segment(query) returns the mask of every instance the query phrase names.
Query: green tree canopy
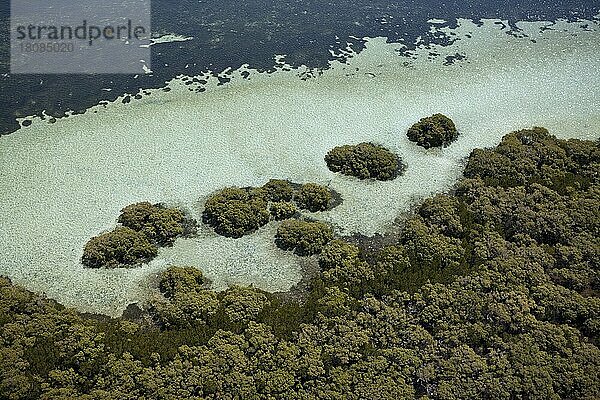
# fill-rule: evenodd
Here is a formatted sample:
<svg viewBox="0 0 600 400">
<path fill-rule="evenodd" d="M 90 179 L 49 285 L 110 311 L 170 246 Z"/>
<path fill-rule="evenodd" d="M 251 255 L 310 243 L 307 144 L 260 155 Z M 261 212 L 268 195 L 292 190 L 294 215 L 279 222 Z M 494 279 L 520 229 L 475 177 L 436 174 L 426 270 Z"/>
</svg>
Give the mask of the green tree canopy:
<svg viewBox="0 0 600 400">
<path fill-rule="evenodd" d="M 356 145 L 345 145 L 335 147 L 326 154 L 325 161 L 329 169 L 333 172 L 340 172 L 346 175 L 354 176 L 360 179 L 367 179 L 371 178 L 383 181 L 395 179 L 401 173 L 403 166 L 400 158 L 389 150 L 382 146 L 371 143 L 360 143 Z"/>
<path fill-rule="evenodd" d="M 267 207 L 267 203 L 262 197 L 250 193 L 248 189 L 235 188 L 226 188 L 210 196 L 205 203 L 205 208 L 203 216 L 205 222 L 212 226 L 216 232 L 222 235 L 237 238 L 255 231 L 269 221 L 270 215 Z"/>
<path fill-rule="evenodd" d="M 438 113 L 428 117 L 423 118 L 409 128 L 407 135 L 410 140 L 427 149 L 434 147 L 445 147 L 458 138 L 458 132 L 453 121 L 448 117 L 442 114 Z"/>
<path fill-rule="evenodd" d="M 302 185 L 296 192 L 294 198 L 299 207 L 299 208 L 308 210 L 312 212 L 323 211 L 327 210 L 330 206 L 333 199 L 332 193 L 327 187 L 312 183 L 308 183 Z"/>
<path fill-rule="evenodd" d="M 155 257 L 158 252 L 158 248 L 142 233 L 127 227 L 117 227 L 112 231 L 98 235 L 89 240 L 85 245 L 82 258 L 82 262 L 85 266 L 93 268 L 105 268 L 132 267 L 148 261 Z"/>
<path fill-rule="evenodd" d="M 334 237 L 331 228 L 325 223 L 317 221 L 307 221 L 292 219 L 285 221 L 278 227 L 275 240 L 276 244 L 281 248 L 285 250 L 292 250 L 301 255 L 308 255 L 320 253 L 324 245 L 328 243 Z"/>
</svg>

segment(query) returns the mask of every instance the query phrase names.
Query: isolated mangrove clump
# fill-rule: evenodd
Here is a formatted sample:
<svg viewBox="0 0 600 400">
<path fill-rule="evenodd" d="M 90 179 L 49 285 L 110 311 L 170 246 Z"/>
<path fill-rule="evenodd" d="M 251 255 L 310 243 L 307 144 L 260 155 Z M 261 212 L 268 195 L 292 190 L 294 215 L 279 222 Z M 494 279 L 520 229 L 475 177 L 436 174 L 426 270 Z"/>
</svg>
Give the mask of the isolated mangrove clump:
<svg viewBox="0 0 600 400">
<path fill-rule="evenodd" d="M 328 209 L 333 199 L 332 193 L 327 187 L 313 183 L 308 183 L 302 185 L 297 191 L 294 198 L 299 207 L 299 208 L 308 210 L 312 212 L 323 211 Z"/>
<path fill-rule="evenodd" d="M 297 255 L 307 255 L 318 254 L 327 243 L 333 239 L 333 234 L 331 229 L 327 224 L 317 221 L 307 221 L 293 219 L 285 221 L 278 227 L 275 240 L 278 247 L 285 250 L 294 250 Z"/>
<path fill-rule="evenodd" d="M 165 246 L 171 246 L 177 237 L 196 233 L 196 221 L 190 218 L 177 208 L 168 208 L 160 204 L 151 204 L 147 202 L 140 202 L 128 206 L 122 209 L 118 221 L 122 226 L 116 228 L 110 232 L 104 233 L 91 239 L 85 246 L 81 260 L 82 264 L 88 267 L 97 268 L 103 267 L 108 268 L 132 267 L 149 261 L 158 254 L 158 247 Z"/>
<path fill-rule="evenodd" d="M 375 179 L 383 181 L 395 179 L 401 173 L 402 165 L 400 158 L 394 153 L 382 146 L 371 143 L 362 143 L 355 145 L 345 145 L 335 147 L 326 154 L 325 161 L 329 169 L 333 172 L 340 172 L 343 174 L 356 177 L 360 179 Z"/>
<path fill-rule="evenodd" d="M 278 221 L 288 219 L 298 215 L 300 209 L 312 211 L 323 211 L 335 206 L 333 192 L 327 187 L 312 183 L 301 185 L 284 180 L 272 179 L 262 186 L 243 188 L 231 187 L 223 189 L 210 196 L 205 203 L 205 210 L 203 214 L 203 221 L 212 227 L 218 234 L 229 237 L 238 238 L 256 231 L 272 219 Z"/>
<path fill-rule="evenodd" d="M 148 202 L 140 202 L 125 207 L 121 212 L 118 221 L 122 226 L 116 228 L 112 231 L 93 238 L 85 245 L 82 263 L 86 266 L 94 268 L 104 267 L 111 268 L 136 266 L 142 263 L 147 262 L 156 256 L 159 247 L 172 245 L 177 237 L 196 233 L 196 221 L 190 218 L 177 208 L 168 208 L 161 204 L 152 204 Z"/>
<path fill-rule="evenodd" d="M 176 238 L 182 235 L 194 233 L 196 230 L 196 225 L 195 221 L 189 218 L 179 208 L 168 208 L 161 204 L 152 204 L 148 202 L 140 202 L 127 206 L 122 210 L 118 220 L 122 225 L 145 234 L 150 240 L 161 246 L 167 246 L 172 245 Z"/>
<path fill-rule="evenodd" d="M 445 115 L 438 113 L 429 117 L 423 118 L 409 128 L 407 135 L 410 140 L 427 149 L 434 147 L 445 147 L 458 138 L 458 132 L 453 121 Z"/>
<path fill-rule="evenodd" d="M 155 257 L 158 252 L 158 247 L 149 240 L 147 236 L 142 233 L 127 227 L 117 227 L 112 231 L 98 235 L 89 240 L 85 245 L 82 259 L 82 263 L 86 266 L 93 268 L 106 267 L 104 268 L 132 267 L 148 261 Z"/>
<path fill-rule="evenodd" d="M 256 194 L 250 193 L 249 189 L 230 187 L 222 190 L 214 194 L 206 201 L 203 216 L 204 221 L 214 228 L 215 232 L 221 235 L 229 237 L 238 238 L 255 231 L 262 226 L 269 222 L 270 216 L 267 206 L 267 201 L 262 197 Z"/>
</svg>

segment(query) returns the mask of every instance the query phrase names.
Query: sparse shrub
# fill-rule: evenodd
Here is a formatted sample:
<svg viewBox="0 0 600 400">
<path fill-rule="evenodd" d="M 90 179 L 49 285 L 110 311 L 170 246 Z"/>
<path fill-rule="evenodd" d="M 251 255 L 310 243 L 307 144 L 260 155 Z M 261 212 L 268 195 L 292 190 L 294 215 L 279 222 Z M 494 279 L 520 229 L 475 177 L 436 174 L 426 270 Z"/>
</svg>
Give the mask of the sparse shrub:
<svg viewBox="0 0 600 400">
<path fill-rule="evenodd" d="M 267 203 L 262 197 L 250 194 L 248 190 L 237 188 L 226 188 L 211 196 L 205 203 L 205 209 L 203 217 L 205 222 L 212 226 L 218 234 L 225 236 L 237 238 L 255 231 L 269 221 L 270 214 L 267 208 Z"/>
<path fill-rule="evenodd" d="M 275 220 L 281 220 L 288 219 L 294 216 L 298 211 L 297 206 L 292 202 L 284 201 L 275 202 L 270 204 L 269 209 L 271 214 Z"/>
<path fill-rule="evenodd" d="M 195 221 L 187 218 L 183 212 L 176 208 L 168 208 L 160 204 L 152 204 L 148 202 L 140 202 L 128 206 L 123 209 L 119 217 L 118 222 L 125 226 L 145 234 L 149 239 L 161 246 L 172 245 L 175 239 L 183 234 L 195 232 Z"/>
<path fill-rule="evenodd" d="M 346 175 L 354 176 L 360 179 L 364 179 L 391 180 L 397 177 L 401 171 L 402 165 L 398 156 L 382 146 L 371 143 L 361 143 L 357 145 L 345 145 L 336 147 L 329 151 L 325 157 L 325 161 L 329 169 L 333 172 L 340 172 Z"/>
<path fill-rule="evenodd" d="M 125 266 L 134 266 L 149 261 L 157 255 L 158 249 L 144 234 L 127 227 L 118 227 L 110 232 L 104 233 L 89 240 L 85 245 L 82 259 L 82 263 L 86 266 L 94 268 L 115 268 Z"/>
<path fill-rule="evenodd" d="M 294 198 L 300 209 L 306 209 L 312 212 L 323 211 L 328 209 L 333 197 L 331 192 L 327 187 L 313 183 L 308 183 L 301 186 L 296 193 Z"/>
<path fill-rule="evenodd" d="M 429 117 L 423 118 L 409 128 L 407 135 L 410 140 L 427 149 L 434 147 L 446 147 L 458 137 L 458 132 L 453 121 L 445 115 L 437 113 Z"/>
<path fill-rule="evenodd" d="M 325 223 L 317 221 L 304 221 L 294 219 L 285 221 L 278 227 L 275 239 L 277 246 L 285 250 L 293 250 L 300 255 L 307 255 L 318 254 L 327 243 L 333 239 L 333 234 L 331 228 Z"/>
</svg>

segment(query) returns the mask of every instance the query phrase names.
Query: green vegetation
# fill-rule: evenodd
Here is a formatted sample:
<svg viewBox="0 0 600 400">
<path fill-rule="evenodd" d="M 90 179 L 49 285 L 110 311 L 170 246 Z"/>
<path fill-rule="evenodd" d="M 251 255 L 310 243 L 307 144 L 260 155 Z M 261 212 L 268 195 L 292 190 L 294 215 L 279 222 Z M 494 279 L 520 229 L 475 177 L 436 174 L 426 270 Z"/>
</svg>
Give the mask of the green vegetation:
<svg viewBox="0 0 600 400">
<path fill-rule="evenodd" d="M 213 227 L 216 233 L 229 237 L 238 238 L 251 233 L 268 223 L 271 218 L 275 220 L 285 220 L 299 215 L 298 208 L 314 211 L 322 211 L 334 206 L 332 191 L 324 186 L 312 183 L 301 185 L 294 184 L 288 181 L 273 179 L 261 187 L 239 188 L 232 187 L 223 189 L 210 196 L 206 202 L 203 217 L 204 222 Z"/>
<path fill-rule="evenodd" d="M 205 222 L 212 226 L 218 234 L 229 237 L 238 238 L 255 231 L 269 221 L 270 216 L 267 207 L 267 203 L 263 197 L 251 193 L 249 189 L 232 188 L 226 188 L 214 194 L 206 201 L 204 213 L 203 217 Z"/>
<path fill-rule="evenodd" d="M 298 210 L 296 206 L 293 202 L 285 201 L 279 201 L 270 204 L 269 210 L 272 216 L 275 220 L 282 220 L 291 218 L 297 214 Z"/>
<path fill-rule="evenodd" d="M 84 248 L 84 252 L 82 258 L 82 263 L 86 266 L 93 268 L 98 268 L 102 267 L 107 268 L 130 267 L 136 266 L 142 263 L 147 262 L 156 256 L 158 252 L 158 248 L 142 233 L 126 227 L 118 227 L 111 231 L 94 237 L 87 242 Z"/>
<path fill-rule="evenodd" d="M 170 267 L 160 275 L 159 289 L 164 297 L 157 296 L 151 303 L 150 309 L 157 322 L 165 328 L 182 328 L 194 326 L 206 325 L 207 321 L 219 311 L 219 303 L 216 293 L 206 289 L 201 271 L 193 267 Z"/>
<path fill-rule="evenodd" d="M 328 243 L 334 237 L 331 228 L 325 223 L 317 221 L 305 221 L 294 219 L 284 221 L 278 228 L 275 240 L 276 244 L 281 248 L 285 250 L 293 250 L 300 255 L 310 255 L 320 253 L 324 245 Z"/>
<path fill-rule="evenodd" d="M 227 327 L 234 330 L 246 325 L 251 321 L 256 319 L 263 309 L 269 306 L 270 302 L 266 293 L 251 287 L 233 286 L 225 291 L 218 294 L 208 288 L 201 272 L 193 267 L 172 267 L 161 273 L 158 286 L 162 296 L 157 296 L 152 300 L 149 310 L 154 320 L 164 329 L 176 329 L 203 328 L 208 331 L 211 326 Z"/>
<path fill-rule="evenodd" d="M 190 235 L 196 232 L 196 221 L 188 217 L 180 210 L 176 208 L 168 208 L 160 204 L 153 205 L 148 202 L 140 202 L 125 207 L 121 212 L 118 221 L 122 226 L 93 238 L 85 245 L 81 263 L 87 267 L 98 268 L 102 267 L 107 268 L 133 267 L 149 261 L 157 255 L 159 246 L 171 246 L 177 237 Z"/>
<path fill-rule="evenodd" d="M 226 291 L 222 299 L 225 314 L 228 318 L 228 322 L 236 324 L 241 323 L 246 324 L 256 319 L 262 310 L 269 305 L 269 301 L 267 295 L 263 292 L 251 287 L 245 287 L 234 285 Z"/>
<path fill-rule="evenodd" d="M 407 135 L 410 140 L 427 149 L 434 147 L 445 147 L 458 138 L 458 132 L 453 121 L 445 115 L 437 113 L 429 117 L 423 118 L 409 128 Z"/>
<path fill-rule="evenodd" d="M 333 172 L 340 172 L 346 175 L 354 176 L 360 179 L 367 179 L 371 178 L 383 181 L 395 179 L 402 170 L 402 163 L 398 156 L 382 146 L 371 143 L 361 143 L 356 145 L 345 145 L 336 147 L 329 151 L 325 157 L 325 161 L 329 169 Z"/>
<path fill-rule="evenodd" d="M 323 280 L 327 286 L 351 289 L 354 295 L 364 291 L 365 287 L 372 285 L 375 278 L 375 269 L 359 256 L 360 252 L 358 246 L 339 240 L 332 240 L 324 247 L 320 256 L 319 262 L 323 275 Z"/>
<path fill-rule="evenodd" d="M 301 186 L 297 191 L 294 198 L 299 208 L 308 210 L 312 212 L 324 211 L 328 209 L 332 203 L 333 197 L 331 192 L 327 187 L 312 183 L 308 183 Z"/>
<path fill-rule="evenodd" d="M 537 127 L 530 130 L 524 130 L 507 134 L 496 149 L 477 149 L 473 151 L 467 165 L 464 175 L 469 178 L 480 177 L 487 186 L 517 187 L 537 183 L 547 187 L 561 195 L 565 194 L 570 190 L 587 190 L 595 178 L 597 164 L 600 154 L 597 143 L 572 139 L 564 141 L 558 141 L 543 128 Z"/>
<path fill-rule="evenodd" d="M 190 219 L 180 210 L 176 208 L 168 208 L 160 204 L 152 204 L 148 202 L 140 202 L 128 206 L 123 209 L 117 221 L 124 226 L 140 232 L 147 236 L 150 240 L 161 246 L 168 246 L 172 245 L 176 238 L 183 235 L 188 235 L 195 232 L 195 221 Z"/>
<path fill-rule="evenodd" d="M 294 192 L 294 188 L 292 184 L 288 181 L 284 180 L 272 179 L 262 186 L 262 189 L 266 192 L 265 196 L 267 200 L 274 202 L 288 202 L 292 200 Z"/>
<path fill-rule="evenodd" d="M 171 268 L 163 273 L 149 311 L 153 321 L 103 318 L 80 314 L 0 278 L 0 399 L 212 399 L 235 398 L 274 399 L 406 399 L 600 399 L 600 142 L 555 139 L 540 128 L 508 134 L 496 149 L 472 151 L 464 177 L 451 194 L 429 198 L 398 228 L 402 234 L 381 243 L 367 239 L 328 240 L 321 245 L 320 270 L 302 301 L 238 285 L 219 293 L 208 289 L 201 273 L 193 268 Z M 289 232 L 302 232 L 307 225 L 284 221 L 296 227 Z M 303 235 L 290 234 L 290 243 Z"/>
<path fill-rule="evenodd" d="M 202 285 L 205 284 L 205 280 L 201 271 L 194 267 L 181 267 L 171 266 L 161 274 L 159 284 L 159 290 L 166 298 L 173 298 L 178 292 L 195 290 L 202 288 Z"/>
</svg>

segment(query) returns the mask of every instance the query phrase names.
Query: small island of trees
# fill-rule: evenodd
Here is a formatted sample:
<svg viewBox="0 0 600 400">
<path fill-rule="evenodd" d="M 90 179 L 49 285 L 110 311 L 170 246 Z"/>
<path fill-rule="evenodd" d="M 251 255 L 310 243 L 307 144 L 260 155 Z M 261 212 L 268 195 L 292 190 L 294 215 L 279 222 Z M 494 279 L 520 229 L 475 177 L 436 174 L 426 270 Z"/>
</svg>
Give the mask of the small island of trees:
<svg viewBox="0 0 600 400">
<path fill-rule="evenodd" d="M 300 208 L 313 212 L 324 211 L 332 208 L 333 194 L 331 190 L 324 186 L 313 183 L 308 183 L 301 186 L 297 191 L 294 197 L 294 199 Z"/>
<path fill-rule="evenodd" d="M 124 226 L 142 233 L 159 246 L 168 246 L 172 245 L 176 238 L 183 235 L 189 235 L 196 232 L 196 221 L 186 216 L 183 211 L 177 208 L 168 208 L 161 204 L 152 204 L 148 202 L 140 202 L 128 206 L 123 209 L 117 221 Z"/>
<path fill-rule="evenodd" d="M 214 229 L 216 233 L 227 237 L 238 238 L 256 231 L 271 220 L 283 220 L 298 216 L 301 210 L 306 210 L 312 212 L 324 211 L 332 208 L 339 203 L 335 202 L 336 192 L 320 184 L 310 183 L 300 185 L 285 180 L 273 179 L 260 187 L 237 188 L 233 187 L 225 188 L 213 194 L 206 200 L 203 215 L 203 221 Z"/>
<path fill-rule="evenodd" d="M 255 231 L 262 226 L 269 222 L 270 216 L 267 206 L 267 202 L 260 194 L 262 193 L 256 193 L 249 189 L 232 187 L 223 189 L 209 197 L 205 204 L 205 209 L 203 215 L 203 221 L 213 227 L 215 232 L 223 236 L 238 238 Z"/>
<path fill-rule="evenodd" d="M 333 172 L 340 172 L 343 174 L 356 177 L 360 179 L 392 180 L 401 174 L 404 166 L 398 156 L 383 146 L 371 143 L 360 143 L 356 145 L 345 145 L 335 147 L 326 154 L 325 161 L 329 169 Z"/>
<path fill-rule="evenodd" d="M 84 266 L 94 268 L 107 268 L 134 267 L 151 260 L 158 254 L 158 248 L 164 246 L 171 246 L 177 237 L 190 235 L 196 233 L 196 221 L 190 218 L 177 208 L 169 208 L 161 204 L 152 204 L 148 202 L 140 202 L 125 207 L 121 212 L 118 221 L 121 225 L 109 232 L 104 233 L 89 240 L 84 247 L 83 255 L 81 261 Z"/>
<path fill-rule="evenodd" d="M 140 232 L 127 227 L 118 227 L 111 231 L 104 233 L 92 238 L 85 245 L 82 258 L 82 262 L 85 266 L 93 268 L 106 268 L 133 267 L 149 261 L 158 254 L 158 247 L 149 240 L 147 236 Z"/>
<path fill-rule="evenodd" d="M 409 128 L 407 135 L 410 141 L 416 142 L 418 145 L 428 149 L 432 147 L 446 147 L 458 138 L 458 132 L 453 121 L 448 117 L 442 114 L 438 113 L 429 117 L 423 118 Z"/>
</svg>

